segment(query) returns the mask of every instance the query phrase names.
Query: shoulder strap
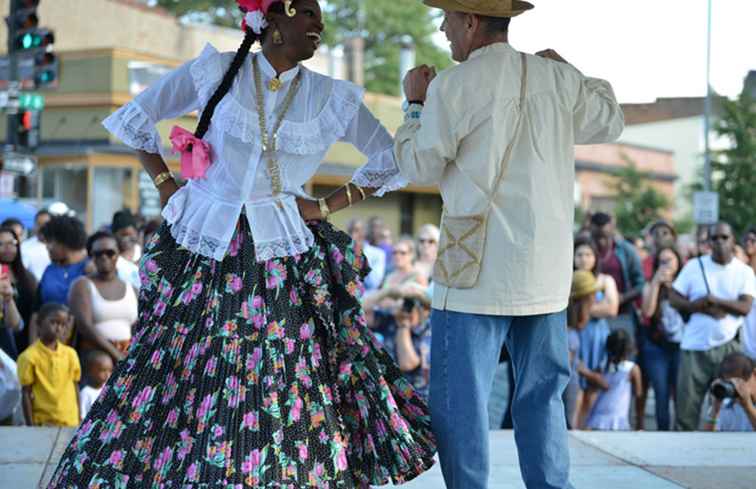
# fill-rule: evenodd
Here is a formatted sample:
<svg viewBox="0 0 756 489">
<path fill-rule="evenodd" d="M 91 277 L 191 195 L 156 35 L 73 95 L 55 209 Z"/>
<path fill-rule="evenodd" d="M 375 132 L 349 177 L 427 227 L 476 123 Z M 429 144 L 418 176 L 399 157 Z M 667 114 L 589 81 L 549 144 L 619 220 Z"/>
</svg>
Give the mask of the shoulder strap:
<svg viewBox="0 0 756 489">
<path fill-rule="evenodd" d="M 704 281 L 707 293 L 708 294 L 710 295 L 711 293 L 709 285 L 701 257 L 699 256 L 697 260 L 699 264 Z"/>
<path fill-rule="evenodd" d="M 500 168 L 493 187 L 488 197 L 488 208 L 492 205 L 494 199 L 502 180 L 512 154 L 513 148 L 518 138 L 522 121 L 526 98 L 528 74 L 527 71 L 527 57 L 525 53 L 520 53 L 522 69 L 521 78 L 521 85 L 518 112 L 518 117 L 513 136 L 506 150 L 500 166 Z"/>
</svg>

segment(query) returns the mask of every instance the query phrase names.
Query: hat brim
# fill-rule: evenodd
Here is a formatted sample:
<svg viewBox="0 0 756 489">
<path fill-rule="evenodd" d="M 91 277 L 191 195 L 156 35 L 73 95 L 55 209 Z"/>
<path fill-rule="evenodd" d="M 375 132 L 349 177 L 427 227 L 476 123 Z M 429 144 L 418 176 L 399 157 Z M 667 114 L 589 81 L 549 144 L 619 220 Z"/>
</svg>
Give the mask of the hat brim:
<svg viewBox="0 0 756 489">
<path fill-rule="evenodd" d="M 511 8 L 498 7 L 486 11 L 465 5 L 455 0 L 423 0 L 424 4 L 430 7 L 438 8 L 443 10 L 461 12 L 493 17 L 514 17 L 520 15 L 526 11 L 534 8 L 534 5 L 528 2 L 519 0 L 513 0 Z"/>
<path fill-rule="evenodd" d="M 579 300 L 595 294 L 601 290 L 601 286 L 597 281 L 594 285 L 584 290 L 577 292 L 571 292 L 570 299 L 575 300 Z"/>
</svg>

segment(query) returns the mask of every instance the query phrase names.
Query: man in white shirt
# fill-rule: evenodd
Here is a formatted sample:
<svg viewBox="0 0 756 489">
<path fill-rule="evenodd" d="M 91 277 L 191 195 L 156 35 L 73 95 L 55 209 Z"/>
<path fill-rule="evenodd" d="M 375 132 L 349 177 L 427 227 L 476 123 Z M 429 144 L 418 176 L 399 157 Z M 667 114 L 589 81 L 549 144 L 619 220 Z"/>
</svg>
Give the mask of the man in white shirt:
<svg viewBox="0 0 756 489">
<path fill-rule="evenodd" d="M 572 278 L 572 233 L 574 210 L 574 145 L 614 141 L 623 129 L 623 114 L 608 82 L 586 77 L 549 49 L 538 56 L 522 55 L 508 44 L 509 19 L 533 7 L 525 1 L 425 0 L 426 4 L 446 11 L 442 29 L 450 41 L 453 59 L 460 63 L 437 75 L 427 65 L 413 69 L 403 82 L 408 103 L 404 124 L 396 131 L 395 154 L 402 175 L 415 184 L 439 185 L 444 207 L 439 255 L 434 276 L 430 397 L 431 413 L 443 474 L 449 489 L 486 489 L 489 471 L 487 402 L 503 345 L 511 355 L 515 376 L 513 415 L 521 472 L 528 489 L 564 489 L 570 486 L 566 423 L 562 394 L 570 379 L 565 312 Z M 468 216 L 487 212 L 487 220 L 479 239 L 467 240 L 469 231 L 450 237 L 449 216 Z M 464 250 L 469 267 L 454 275 L 438 265 L 445 262 L 448 245 Z M 465 284 L 448 279 L 479 267 L 481 273 Z M 470 248 L 483 242 L 482 253 Z"/>
<path fill-rule="evenodd" d="M 741 350 L 736 336 L 751 308 L 756 291 L 756 279 L 751 268 L 734 257 L 735 240 L 731 226 L 726 223 L 719 223 L 713 227 L 709 235 L 712 253 L 689 261 L 675 280 L 670 296 L 671 305 L 683 313 L 690 314 L 690 318 L 684 330 L 681 345 L 681 361 L 676 388 L 676 429 L 683 431 L 692 431 L 698 429 L 702 404 L 708 388 L 718 373 L 719 366 L 727 355 Z"/>
<path fill-rule="evenodd" d="M 371 291 L 379 289 L 382 285 L 385 274 L 386 266 L 386 260 L 384 251 L 382 249 L 372 245 L 366 240 L 366 226 L 364 221 L 360 219 L 352 219 L 347 226 L 347 230 L 355 244 L 355 252 L 359 254 L 360 250 L 366 257 L 371 271 L 363 281 L 366 291 Z"/>
<path fill-rule="evenodd" d="M 50 220 L 51 216 L 47 210 L 43 209 L 38 212 L 35 217 L 35 223 L 33 231 L 33 236 L 25 240 L 21 244 L 21 251 L 22 261 L 24 265 L 35 277 L 39 282 L 47 266 L 51 263 L 47 248 L 40 235 L 39 230 Z"/>
</svg>

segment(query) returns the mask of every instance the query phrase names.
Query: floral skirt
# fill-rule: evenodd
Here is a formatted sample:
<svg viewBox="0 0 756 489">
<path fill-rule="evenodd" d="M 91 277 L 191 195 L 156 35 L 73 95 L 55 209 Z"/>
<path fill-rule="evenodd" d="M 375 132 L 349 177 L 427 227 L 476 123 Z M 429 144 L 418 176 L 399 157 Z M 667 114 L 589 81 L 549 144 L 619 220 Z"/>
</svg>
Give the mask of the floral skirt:
<svg viewBox="0 0 756 489">
<path fill-rule="evenodd" d="M 246 219 L 241 219 L 229 251 L 221 263 L 178 247 L 165 224 L 148 245 L 141 266 L 140 316 L 128 357 L 119 364 L 62 457 L 48 488 L 74 489 L 215 488 L 359 488 L 408 481 L 432 466 L 435 449 L 427 406 L 369 332 L 359 300 L 363 291 L 361 280 L 368 270 L 364 256 L 355 256 L 350 238 L 327 223 L 311 224 L 316 244 L 305 254 L 257 263 Z"/>
</svg>

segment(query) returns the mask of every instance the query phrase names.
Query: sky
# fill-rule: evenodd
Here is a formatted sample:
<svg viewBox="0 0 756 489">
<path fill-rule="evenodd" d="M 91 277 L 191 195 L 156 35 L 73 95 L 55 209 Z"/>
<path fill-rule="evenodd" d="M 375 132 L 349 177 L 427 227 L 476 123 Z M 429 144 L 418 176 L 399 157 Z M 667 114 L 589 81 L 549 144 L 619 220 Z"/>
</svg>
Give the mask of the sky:
<svg viewBox="0 0 756 489">
<path fill-rule="evenodd" d="M 531 53 L 548 48 L 554 49 L 586 75 L 605 79 L 611 82 L 619 102 L 650 102 L 659 97 L 688 97 L 706 95 L 706 56 L 707 0 L 531 0 L 535 8 L 513 19 L 510 29 L 510 42 L 516 49 Z M 711 84 L 715 92 L 733 97 L 741 92 L 744 79 L 749 70 L 756 70 L 756 0 L 712 0 Z M 449 45 L 442 33 L 436 40 L 443 45 Z"/>
</svg>

